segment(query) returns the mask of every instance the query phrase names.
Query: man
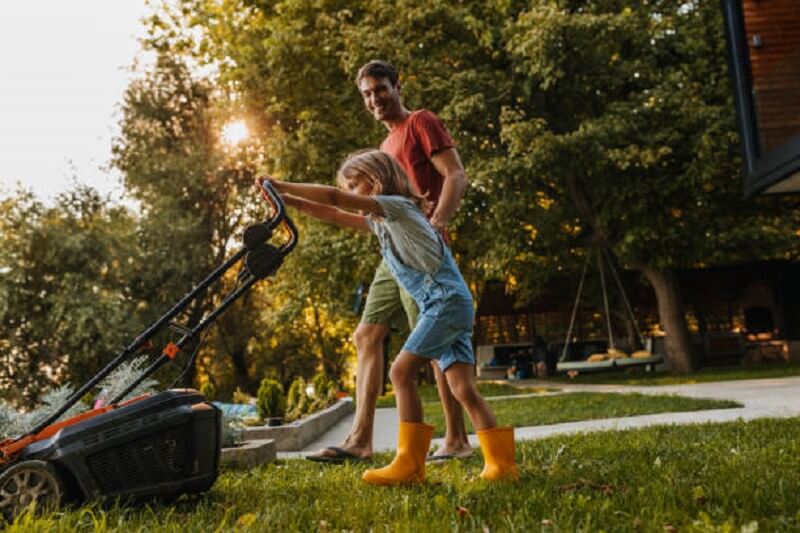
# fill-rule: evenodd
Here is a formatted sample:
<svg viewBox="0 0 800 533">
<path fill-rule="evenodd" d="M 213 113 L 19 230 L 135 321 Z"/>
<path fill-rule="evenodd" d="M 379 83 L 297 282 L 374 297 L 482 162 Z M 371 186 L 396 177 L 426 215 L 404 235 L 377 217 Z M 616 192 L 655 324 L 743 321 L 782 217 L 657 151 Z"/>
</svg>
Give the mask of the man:
<svg viewBox="0 0 800 533">
<path fill-rule="evenodd" d="M 446 227 L 457 209 L 466 187 L 466 175 L 453 141 L 440 119 L 428 110 L 409 111 L 403 104 L 398 72 L 392 65 L 383 61 L 370 61 L 359 70 L 356 82 L 366 107 L 375 119 L 383 123 L 389 131 L 380 149 L 396 158 L 419 191 L 434 204 L 429 217 L 430 223 L 446 237 Z M 376 404 L 384 373 L 383 345 L 386 337 L 399 320 L 406 320 L 412 328 L 416 320 L 417 309 L 413 299 L 398 286 L 385 264 L 381 262 L 370 287 L 362 320 L 353 335 L 358 354 L 356 377 L 356 414 L 350 433 L 340 446 L 326 448 L 306 457 L 311 460 L 336 463 L 370 457 L 372 453 L 373 427 Z M 462 408 L 454 398 L 438 365 L 432 361 L 447 426 L 444 445 L 428 458 L 433 461 L 469 456 L 473 453 L 467 438 Z"/>
</svg>

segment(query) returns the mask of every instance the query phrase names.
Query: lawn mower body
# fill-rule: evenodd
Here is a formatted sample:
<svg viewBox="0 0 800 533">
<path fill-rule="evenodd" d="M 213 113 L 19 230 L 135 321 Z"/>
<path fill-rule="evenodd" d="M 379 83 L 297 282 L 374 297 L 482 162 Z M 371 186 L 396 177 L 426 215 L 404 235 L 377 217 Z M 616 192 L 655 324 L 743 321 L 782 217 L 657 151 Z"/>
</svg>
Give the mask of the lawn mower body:
<svg viewBox="0 0 800 533">
<path fill-rule="evenodd" d="M 212 486 L 218 474 L 221 437 L 221 412 L 196 391 L 185 389 L 167 391 L 141 398 L 124 406 L 62 429 L 51 438 L 27 446 L 18 460 L 41 460 L 55 465 L 65 484 L 79 492 L 82 499 L 101 497 L 130 497 L 135 498 L 166 497 L 203 492 Z"/>
</svg>

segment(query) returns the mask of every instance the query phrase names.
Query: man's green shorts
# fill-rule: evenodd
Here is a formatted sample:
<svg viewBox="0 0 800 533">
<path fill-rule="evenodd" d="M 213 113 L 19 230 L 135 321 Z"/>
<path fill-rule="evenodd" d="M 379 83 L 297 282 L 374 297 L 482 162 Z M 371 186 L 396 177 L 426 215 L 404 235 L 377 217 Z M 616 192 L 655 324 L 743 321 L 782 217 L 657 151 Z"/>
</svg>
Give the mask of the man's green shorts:
<svg viewBox="0 0 800 533">
<path fill-rule="evenodd" d="M 370 286 L 361 322 L 369 324 L 380 324 L 388 326 L 394 331 L 402 332 L 407 329 L 412 330 L 417 321 L 418 307 L 413 299 L 395 280 L 384 261 L 380 262 Z"/>
</svg>

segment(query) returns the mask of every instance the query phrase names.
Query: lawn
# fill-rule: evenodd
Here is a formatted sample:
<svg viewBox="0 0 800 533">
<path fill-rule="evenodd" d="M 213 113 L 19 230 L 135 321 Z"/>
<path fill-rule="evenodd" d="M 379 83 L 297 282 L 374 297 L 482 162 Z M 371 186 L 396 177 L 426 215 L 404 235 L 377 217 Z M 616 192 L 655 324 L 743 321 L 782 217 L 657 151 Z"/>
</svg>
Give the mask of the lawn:
<svg viewBox="0 0 800 533">
<path fill-rule="evenodd" d="M 640 385 L 647 386 L 700 383 L 710 382 L 800 376 L 800 364 L 794 363 L 773 363 L 750 367 L 735 366 L 729 367 L 704 368 L 687 375 L 674 375 L 664 372 L 647 373 L 639 369 L 628 372 L 618 372 L 582 373 L 571 379 L 564 375 L 546 379 L 556 387 L 562 383 Z"/>
<path fill-rule="evenodd" d="M 557 437 L 518 443 L 517 454 L 522 478 L 519 483 L 490 485 L 475 479 L 481 466 L 480 457 L 430 468 L 426 485 L 408 488 L 371 487 L 358 480 L 362 471 L 375 463 L 335 467 L 295 459 L 247 471 L 225 472 L 208 494 L 167 506 L 113 507 L 105 509 L 96 504 L 38 519 L 24 518 L 8 529 L 9 533 L 40 531 L 165 531 L 174 532 L 203 531 L 523 531 L 569 532 L 578 531 L 748 531 L 798 531 L 800 521 L 800 418 L 686 426 L 668 426 Z M 389 460 L 385 453 L 376 459 L 377 465 Z"/>
<path fill-rule="evenodd" d="M 570 393 L 532 397 L 491 400 L 489 404 L 496 414 L 499 425 L 510 425 L 516 427 L 544 425 L 584 420 L 622 417 L 669 412 L 678 412 L 741 407 L 738 403 L 732 401 L 690 398 L 673 395 L 647 395 L 636 393 Z M 425 421 L 436 426 L 435 436 L 443 436 L 445 427 L 442 409 L 439 401 L 424 403 Z M 472 433 L 472 427 L 467 418 L 467 427 Z"/>
<path fill-rule="evenodd" d="M 557 391 L 557 388 L 541 387 L 519 387 L 508 384 L 493 382 L 477 382 L 478 391 L 485 397 L 516 395 L 540 393 Z M 435 402 L 439 402 L 438 392 L 435 384 L 423 384 L 418 386 L 418 391 L 423 403 Z M 378 398 L 377 407 L 395 407 L 395 401 L 394 394 L 391 392 Z"/>
</svg>

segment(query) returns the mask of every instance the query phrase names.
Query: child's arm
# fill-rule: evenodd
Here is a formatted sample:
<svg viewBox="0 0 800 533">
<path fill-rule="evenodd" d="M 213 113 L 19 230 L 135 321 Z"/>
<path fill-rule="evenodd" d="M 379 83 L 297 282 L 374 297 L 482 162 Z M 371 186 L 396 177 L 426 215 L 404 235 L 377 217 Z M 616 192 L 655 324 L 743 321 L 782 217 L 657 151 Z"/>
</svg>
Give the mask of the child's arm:
<svg viewBox="0 0 800 533">
<path fill-rule="evenodd" d="M 370 229 L 365 216 L 345 211 L 332 206 L 318 203 L 283 192 L 282 197 L 285 203 L 317 219 L 343 227 L 360 230 L 369 231 Z"/>
<path fill-rule="evenodd" d="M 281 193 L 305 199 L 318 204 L 360 211 L 366 214 L 372 214 L 380 216 L 386 216 L 379 203 L 372 197 L 343 191 L 334 187 L 315 184 L 285 182 L 272 178 L 268 178 L 273 186 Z"/>
</svg>

